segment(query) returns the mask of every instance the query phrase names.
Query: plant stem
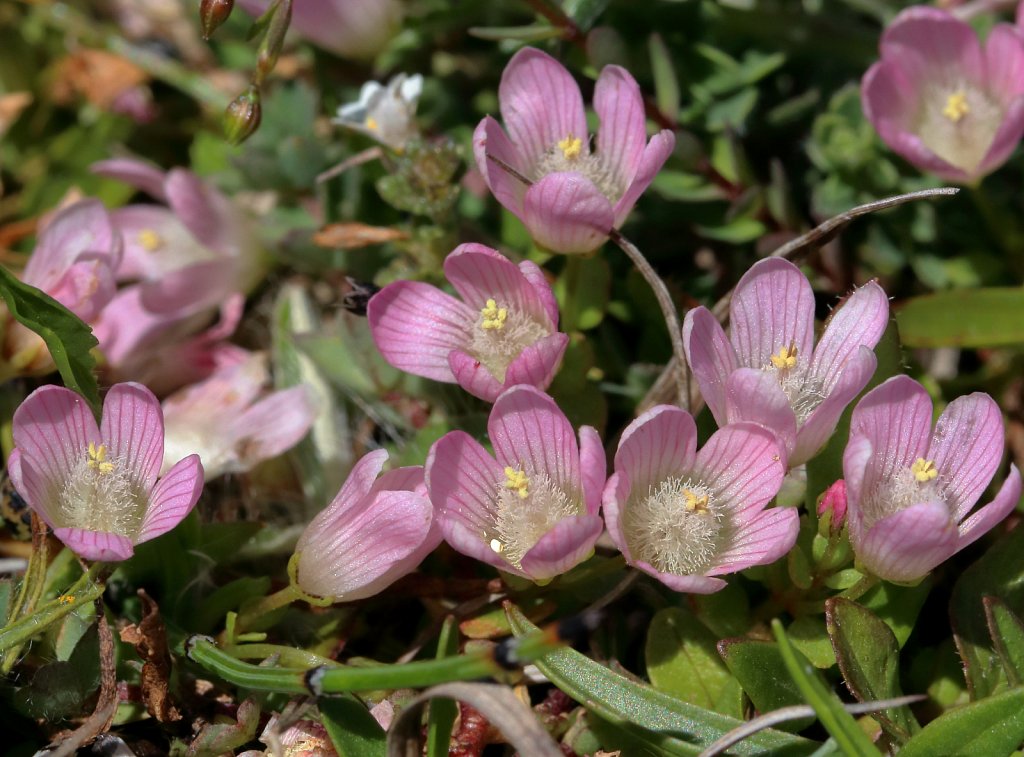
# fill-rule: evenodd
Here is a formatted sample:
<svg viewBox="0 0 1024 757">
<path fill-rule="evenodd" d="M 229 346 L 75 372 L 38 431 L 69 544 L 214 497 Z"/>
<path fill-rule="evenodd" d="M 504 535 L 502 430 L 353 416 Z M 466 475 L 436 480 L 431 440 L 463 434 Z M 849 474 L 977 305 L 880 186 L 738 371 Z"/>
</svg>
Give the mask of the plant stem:
<svg viewBox="0 0 1024 757">
<path fill-rule="evenodd" d="M 857 600 L 878 584 L 879 580 L 876 576 L 865 575 L 852 586 L 841 593 L 838 596 L 852 601 Z"/>
<path fill-rule="evenodd" d="M 240 611 L 235 622 L 235 634 L 244 633 L 246 628 L 250 628 L 255 621 L 272 612 L 289 605 L 302 597 L 294 585 L 289 583 L 286 587 L 267 596 L 263 597 Z"/>
<path fill-rule="evenodd" d="M 225 650 L 238 659 L 257 659 L 261 660 L 276 656 L 278 660 L 284 667 L 308 669 L 324 666 L 340 666 L 338 662 L 305 650 L 281 645 L 262 643 L 252 643 L 227 647 Z"/>
</svg>

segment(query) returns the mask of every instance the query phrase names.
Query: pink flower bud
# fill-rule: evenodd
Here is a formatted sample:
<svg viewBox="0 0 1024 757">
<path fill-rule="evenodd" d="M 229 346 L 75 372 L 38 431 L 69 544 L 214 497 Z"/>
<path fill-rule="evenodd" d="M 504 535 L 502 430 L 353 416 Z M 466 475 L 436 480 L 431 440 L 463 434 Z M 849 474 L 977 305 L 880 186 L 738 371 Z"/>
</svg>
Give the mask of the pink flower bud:
<svg viewBox="0 0 1024 757">
<path fill-rule="evenodd" d="M 824 527 L 826 516 L 828 520 L 829 535 L 839 534 L 845 524 L 847 503 L 846 485 L 844 479 L 839 479 L 826 490 L 819 501 L 817 508 L 817 513 Z"/>
</svg>

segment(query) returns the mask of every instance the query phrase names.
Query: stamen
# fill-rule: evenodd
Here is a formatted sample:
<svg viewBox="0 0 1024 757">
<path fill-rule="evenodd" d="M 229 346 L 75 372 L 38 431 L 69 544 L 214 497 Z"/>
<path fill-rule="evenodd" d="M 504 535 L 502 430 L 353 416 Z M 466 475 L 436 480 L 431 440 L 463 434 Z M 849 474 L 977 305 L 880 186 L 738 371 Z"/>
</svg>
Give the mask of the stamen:
<svg viewBox="0 0 1024 757">
<path fill-rule="evenodd" d="M 501 554 L 504 550 L 504 544 L 498 539 L 494 538 L 490 540 L 489 547 L 496 553 Z"/>
<path fill-rule="evenodd" d="M 575 160 L 581 155 L 582 149 L 582 139 L 571 134 L 558 142 L 557 145 L 562 151 L 563 157 L 568 160 Z"/>
<path fill-rule="evenodd" d="M 583 514 L 582 498 L 573 497 L 545 474 L 535 473 L 529 476 L 520 469 L 505 467 L 504 472 L 506 480 L 498 484 L 495 501 L 495 517 L 493 531 L 483 535 L 491 550 L 501 555 L 512 565 L 519 567 L 524 556 L 540 539 L 565 518 Z"/>
<path fill-rule="evenodd" d="M 917 481 L 922 483 L 933 480 L 937 477 L 938 472 L 932 461 L 920 457 L 911 465 L 911 471 Z"/>
<path fill-rule="evenodd" d="M 106 461 L 107 449 L 105 445 L 101 444 L 97 447 L 93 442 L 89 442 L 87 453 L 87 466 L 103 474 L 111 473 L 114 468 L 114 464 Z"/>
<path fill-rule="evenodd" d="M 528 487 L 529 483 L 529 479 L 524 471 L 515 469 L 511 467 L 505 466 L 504 471 L 506 478 L 504 485 L 507 489 L 515 491 L 518 495 L 520 499 L 526 499 L 529 495 Z"/>
<path fill-rule="evenodd" d="M 702 514 L 708 514 L 708 509 L 709 496 L 706 492 L 702 494 L 688 489 L 683 489 L 684 505 L 688 512 Z"/>
<path fill-rule="evenodd" d="M 965 91 L 959 90 L 949 95 L 942 112 L 944 116 L 954 123 L 957 123 L 970 112 Z"/>
<path fill-rule="evenodd" d="M 486 368 L 500 382 L 504 382 L 508 366 L 528 347 L 552 333 L 550 327 L 542 324 L 526 313 L 504 307 L 499 307 L 496 300 L 490 298 L 481 310 L 469 335 L 470 342 L 468 352 Z"/>
<path fill-rule="evenodd" d="M 792 343 L 788 346 L 781 347 L 777 353 L 772 355 L 770 359 L 773 366 L 780 371 L 795 368 L 798 362 L 797 358 L 798 350 Z"/>
<path fill-rule="evenodd" d="M 485 307 L 481 309 L 480 314 L 482 319 L 481 324 L 481 328 L 486 329 L 494 329 L 499 330 L 504 328 L 508 315 L 508 308 L 499 308 L 495 300 L 491 298 L 486 301 Z"/>
<path fill-rule="evenodd" d="M 55 526 L 111 533 L 131 538 L 137 534 L 145 509 L 145 495 L 131 476 L 131 468 L 116 457 L 109 458 L 107 446 L 89 443 L 87 454 L 78 460 L 58 491 L 56 512 L 54 516 Z"/>
<path fill-rule="evenodd" d="M 378 131 L 379 125 L 376 119 L 372 117 L 368 116 L 365 120 L 364 124 L 367 129 L 371 131 Z"/>
<path fill-rule="evenodd" d="M 160 249 L 163 245 L 164 241 L 159 233 L 152 229 L 147 228 L 141 230 L 137 236 L 137 240 L 142 247 L 148 252 L 154 252 Z"/>
</svg>

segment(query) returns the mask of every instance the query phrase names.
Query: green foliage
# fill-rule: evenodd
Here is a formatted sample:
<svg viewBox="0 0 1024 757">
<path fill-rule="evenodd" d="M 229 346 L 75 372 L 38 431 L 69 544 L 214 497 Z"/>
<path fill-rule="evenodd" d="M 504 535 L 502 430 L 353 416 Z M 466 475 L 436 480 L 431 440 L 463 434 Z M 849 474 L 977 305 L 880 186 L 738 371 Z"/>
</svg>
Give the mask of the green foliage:
<svg viewBox="0 0 1024 757">
<path fill-rule="evenodd" d="M 340 757 L 383 757 L 386 753 L 386 744 L 385 733 L 364 704 L 352 694 L 342 694 L 318 699 L 318 707 L 334 748 Z"/>
<path fill-rule="evenodd" d="M 911 299 L 902 306 L 897 313 L 901 336 L 905 344 L 911 347 L 974 347 L 992 347 L 1024 344 L 1024 289 L 1018 287 L 942 291 Z"/>
<path fill-rule="evenodd" d="M 45 665 L 38 670 L 29 684 L 17 690 L 11 700 L 15 710 L 26 717 L 57 721 L 85 714 L 89 697 L 100 685 L 99 644 L 96 629 L 93 625 L 90 630 L 79 639 L 67 661 L 56 661 Z"/>
<path fill-rule="evenodd" d="M 1015 753 L 1024 738 L 1024 689 L 1019 687 L 949 711 L 924 727 L 921 732 L 905 744 L 899 753 L 905 757 L 929 757 L 940 754 L 950 757 L 1008 756 Z"/>
<path fill-rule="evenodd" d="M 776 643 L 767 641 L 741 638 L 723 639 L 718 644 L 719 653 L 730 671 L 758 711 L 764 713 L 784 707 L 800 705 L 805 703 L 800 691 L 788 674 L 786 665 Z M 783 723 L 779 728 L 788 731 L 799 732 L 813 722 L 813 718 L 804 718 Z M 797 659 L 807 665 L 806 659 L 796 650 Z"/>
</svg>

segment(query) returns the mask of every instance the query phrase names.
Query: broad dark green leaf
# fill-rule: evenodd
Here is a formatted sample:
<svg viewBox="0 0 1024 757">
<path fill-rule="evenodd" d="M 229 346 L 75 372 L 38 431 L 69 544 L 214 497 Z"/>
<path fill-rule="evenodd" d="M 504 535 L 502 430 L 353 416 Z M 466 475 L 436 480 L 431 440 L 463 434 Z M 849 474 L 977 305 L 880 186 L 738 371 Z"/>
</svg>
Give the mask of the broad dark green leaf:
<svg viewBox="0 0 1024 757">
<path fill-rule="evenodd" d="M 79 640 L 68 660 L 49 663 L 37 670 L 30 683 L 17 690 L 12 697 L 14 710 L 25 716 L 53 722 L 88 712 L 86 703 L 99 686 L 100 673 L 98 636 L 95 625 Z"/>
<path fill-rule="evenodd" d="M 911 299 L 898 310 L 896 315 L 904 343 L 912 347 L 991 347 L 1024 343 L 1024 288 L 1016 287 L 992 288 L 944 291 Z"/>
<path fill-rule="evenodd" d="M 840 669 L 849 689 L 859 701 L 866 702 L 903 696 L 899 681 L 899 647 L 895 636 L 886 623 L 868 610 L 852 601 L 837 597 L 826 602 L 826 614 L 828 629 Z M 884 710 L 874 716 L 890 736 L 899 743 L 905 742 L 920 727 L 907 706 Z"/>
<path fill-rule="evenodd" d="M 985 597 L 983 601 L 989 628 L 996 651 L 1002 663 L 1008 681 L 1011 686 L 1020 686 L 1024 679 L 1024 624 L 1016 614 L 998 597 Z"/>
<path fill-rule="evenodd" d="M 767 641 L 742 638 L 721 640 L 718 645 L 719 652 L 729 669 L 738 681 L 758 712 L 763 713 L 784 707 L 805 704 L 803 697 L 789 676 L 777 644 Z M 778 727 L 783 730 L 799 732 L 813 722 L 813 717 L 786 722 Z"/>
<path fill-rule="evenodd" d="M 680 111 L 680 88 L 671 54 L 660 34 L 654 33 L 649 37 L 648 42 L 656 100 L 658 107 L 662 114 L 674 119 Z"/>
<path fill-rule="evenodd" d="M 37 288 L 22 282 L 0 265 L 0 294 L 12 315 L 18 322 L 40 336 L 46 345 L 65 385 L 83 396 L 98 417 L 101 406 L 97 381 L 94 373 L 95 363 L 91 351 L 98 343 L 90 328 L 64 306 Z"/>
<path fill-rule="evenodd" d="M 1007 757 L 1015 752 L 1024 739 L 1024 688 L 1016 688 L 947 712 L 927 725 L 900 750 L 900 757 L 994 757 Z"/>
<path fill-rule="evenodd" d="M 923 581 L 915 586 L 899 586 L 882 582 L 866 593 L 859 599 L 859 604 L 872 612 L 886 623 L 894 634 L 901 649 L 913 630 L 918 615 L 932 587 L 932 580 L 927 576 Z"/>
<path fill-rule="evenodd" d="M 371 714 L 365 704 L 352 694 L 344 694 L 327 697 L 321 697 L 317 704 L 325 727 L 339 757 L 383 757 L 386 753 L 386 734 Z"/>
</svg>

